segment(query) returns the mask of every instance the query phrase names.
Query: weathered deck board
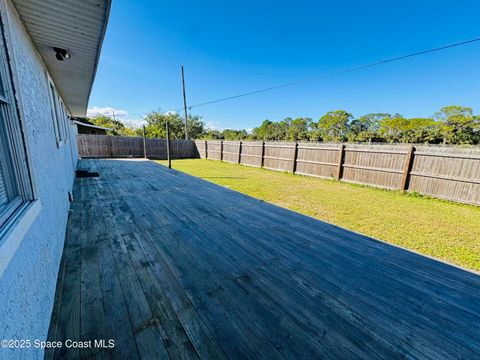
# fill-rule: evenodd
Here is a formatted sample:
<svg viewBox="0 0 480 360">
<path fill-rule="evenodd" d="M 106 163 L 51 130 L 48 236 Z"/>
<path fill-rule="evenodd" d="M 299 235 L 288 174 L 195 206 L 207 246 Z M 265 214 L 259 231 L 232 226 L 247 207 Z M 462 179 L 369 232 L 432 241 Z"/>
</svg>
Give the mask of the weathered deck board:
<svg viewBox="0 0 480 360">
<path fill-rule="evenodd" d="M 336 358 L 480 358 L 480 276 L 434 260 L 260 201 L 148 161 L 128 160 L 82 160 L 78 166 L 100 172 L 100 178 L 77 179 L 58 284 L 49 338 L 85 340 L 97 338 L 115 339 L 117 345 L 112 349 L 74 350 L 62 349 L 45 353 L 47 358 L 86 358 L 90 356 L 118 358 Z"/>
</svg>

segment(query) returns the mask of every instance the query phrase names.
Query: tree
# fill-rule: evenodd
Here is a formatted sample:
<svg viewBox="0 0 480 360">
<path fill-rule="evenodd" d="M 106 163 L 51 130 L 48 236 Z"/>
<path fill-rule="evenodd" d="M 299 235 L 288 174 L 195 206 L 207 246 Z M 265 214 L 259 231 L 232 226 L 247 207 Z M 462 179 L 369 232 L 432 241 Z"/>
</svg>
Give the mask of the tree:
<svg viewBox="0 0 480 360">
<path fill-rule="evenodd" d="M 223 139 L 223 135 L 219 130 L 211 129 L 207 129 L 201 137 L 201 139 L 210 140 L 214 140 Z"/>
<path fill-rule="evenodd" d="M 164 113 L 157 111 L 152 111 L 146 115 L 144 119 L 147 123 L 145 130 L 146 132 L 146 136 L 150 138 L 166 138 L 166 122 L 168 121 L 169 125 L 170 135 L 171 139 L 181 139 L 185 138 L 185 130 L 184 119 L 177 113 L 172 112 Z M 204 123 L 199 116 L 189 116 L 187 124 L 187 127 L 189 138 L 194 139 L 200 138 L 204 132 Z"/>
<path fill-rule="evenodd" d="M 407 126 L 407 120 L 403 116 L 399 114 L 394 114 L 396 115 L 385 117 L 380 121 L 379 132 L 382 138 L 389 142 L 397 142 L 401 141 L 404 132 Z"/>
<path fill-rule="evenodd" d="M 382 113 L 371 113 L 360 117 L 351 121 L 347 137 L 349 141 L 364 142 L 371 143 L 374 139 L 379 137 L 378 133 L 380 128 L 380 124 L 383 119 L 391 116 L 390 114 Z"/>
<path fill-rule="evenodd" d="M 474 116 L 474 143 L 476 144 L 480 144 L 480 115 L 476 115 L 478 116 Z"/>
<path fill-rule="evenodd" d="M 352 117 L 351 114 L 343 110 L 337 110 L 328 112 L 323 116 L 319 120 L 317 127 L 320 131 L 322 137 L 324 141 L 334 141 L 336 142 L 345 140 L 346 138 L 349 123 Z"/>
<path fill-rule="evenodd" d="M 189 115 L 187 125 L 188 135 L 190 139 L 198 139 L 202 136 L 205 131 L 205 125 L 204 121 L 202 121 L 201 117 L 197 115 Z M 182 122 L 184 123 L 184 118 L 182 118 Z"/>
<path fill-rule="evenodd" d="M 288 140 L 288 132 L 291 125 L 292 120 L 289 116 L 283 120 L 277 123 L 273 123 L 272 126 L 273 138 L 272 140 L 280 141 L 284 140 Z"/>
<path fill-rule="evenodd" d="M 97 126 L 108 128 L 113 130 L 107 131 L 107 135 L 120 136 L 135 136 L 135 132 L 132 128 L 127 127 L 121 122 L 110 117 L 105 115 L 100 115 L 87 119 L 87 121 Z"/>
<path fill-rule="evenodd" d="M 400 141 L 406 143 L 421 143 L 425 142 L 430 143 L 438 141 L 438 125 L 436 121 L 432 118 L 411 118 L 405 123 Z"/>
<path fill-rule="evenodd" d="M 313 119 L 307 118 L 296 118 L 290 122 L 290 125 L 287 132 L 289 141 L 308 140 L 309 136 L 310 127 Z"/>
<path fill-rule="evenodd" d="M 374 138 L 382 139 L 389 142 L 415 143 L 428 142 L 435 142 L 438 138 L 436 130 L 438 125 L 433 118 L 417 118 L 407 119 L 399 114 L 392 115 L 388 114 L 369 114 L 351 122 L 349 140 L 356 139 L 352 141 L 370 141 Z"/>
<path fill-rule="evenodd" d="M 269 120 L 264 120 L 260 127 L 254 128 L 252 132 L 252 138 L 259 140 L 274 140 L 276 141 L 289 140 L 289 129 L 293 120 L 288 117 L 283 120 L 279 122 L 273 122 Z"/>
<path fill-rule="evenodd" d="M 311 141 L 317 142 L 319 141 L 323 141 L 322 134 L 322 130 L 319 126 L 319 122 L 313 122 L 310 124 L 309 139 Z"/>
<path fill-rule="evenodd" d="M 443 142 L 446 144 L 473 144 L 478 142 L 478 120 L 473 115 L 473 111 L 471 107 L 465 107 L 454 105 L 444 107 L 433 116 L 440 122 L 440 131 L 443 138 Z"/>
<path fill-rule="evenodd" d="M 230 129 L 226 129 L 222 131 L 222 135 L 225 140 L 242 140 L 247 138 L 248 134 L 246 130 L 238 130 Z"/>
<path fill-rule="evenodd" d="M 433 118 L 425 118 L 417 117 L 408 119 L 399 114 L 391 115 L 387 113 L 370 113 L 354 119 L 351 114 L 343 110 L 329 111 L 316 122 L 309 118 L 300 117 L 293 119 L 289 117 L 277 122 L 266 119 L 249 134 L 246 130 L 226 129 L 222 131 L 210 129 L 205 129 L 204 123 L 199 116 L 190 116 L 188 124 L 190 138 L 237 140 L 290 141 L 339 141 L 368 142 L 381 141 L 411 143 L 437 143 L 442 142 L 456 144 L 476 144 L 480 142 L 480 117 L 473 114 L 472 109 L 468 107 L 454 106 L 443 107 Z M 165 137 L 165 122 L 169 121 L 172 138 L 184 138 L 184 124 L 183 119 L 178 113 L 162 113 L 157 110 L 148 114 L 145 118 L 147 122 L 146 132 L 148 137 Z M 97 118 L 96 124 L 112 128 L 115 134 L 126 135 L 131 134 L 132 130 L 127 128 L 120 122 L 116 122 L 107 117 Z M 141 136 L 143 131 L 139 128 L 136 133 Z"/>
<path fill-rule="evenodd" d="M 257 127 L 253 128 L 252 133 L 253 137 L 258 140 L 269 140 L 272 122 L 271 121 L 267 119 L 268 120 L 264 120 L 260 126 L 261 127 Z"/>
</svg>

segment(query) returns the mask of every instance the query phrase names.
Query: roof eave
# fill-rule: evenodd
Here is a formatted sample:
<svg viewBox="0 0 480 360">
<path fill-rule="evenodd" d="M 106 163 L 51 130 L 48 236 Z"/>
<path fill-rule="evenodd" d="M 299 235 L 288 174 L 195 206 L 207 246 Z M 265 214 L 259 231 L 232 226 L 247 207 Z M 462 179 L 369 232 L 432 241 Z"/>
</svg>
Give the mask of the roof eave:
<svg viewBox="0 0 480 360">
<path fill-rule="evenodd" d="M 57 89 L 71 116 L 78 117 L 85 117 L 99 62 L 102 47 L 106 32 L 111 6 L 111 0 L 84 0 L 80 2 L 76 0 L 12 0 L 19 15 L 31 39 L 34 46 L 40 55 Z M 58 61 L 55 57 L 54 47 L 65 49 L 71 53 L 71 58 L 63 61 Z"/>
<path fill-rule="evenodd" d="M 103 42 L 105 37 L 109 19 L 111 7 L 111 0 L 105 0 L 107 9 L 106 11 L 104 25 L 102 31 L 101 37 L 98 46 L 97 58 L 96 58 L 94 70 L 92 76 L 91 85 L 88 93 L 87 100 L 87 106 L 85 107 L 85 111 L 81 114 L 72 114 L 72 116 L 82 116 L 82 117 L 86 116 L 88 104 L 88 102 L 90 98 L 93 87 L 94 82 L 98 68 L 99 60 L 100 62 L 101 51 L 103 46 Z M 110 130 L 112 129 L 107 129 Z"/>
<path fill-rule="evenodd" d="M 108 128 L 107 128 L 90 124 L 85 123 L 75 120 L 73 122 L 78 125 L 90 128 L 98 129 L 107 131 L 111 131 L 114 129 Z"/>
</svg>

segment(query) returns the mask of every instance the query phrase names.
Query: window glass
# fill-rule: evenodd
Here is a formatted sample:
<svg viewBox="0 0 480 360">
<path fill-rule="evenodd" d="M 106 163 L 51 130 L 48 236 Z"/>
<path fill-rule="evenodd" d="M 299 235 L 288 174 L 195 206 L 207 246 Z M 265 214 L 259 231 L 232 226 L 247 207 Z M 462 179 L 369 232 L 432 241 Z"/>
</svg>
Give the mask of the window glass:
<svg viewBox="0 0 480 360">
<path fill-rule="evenodd" d="M 0 210 L 1 208 L 1 207 L 8 203 L 8 197 L 6 187 L 6 182 L 3 175 L 2 170 L 2 166 L 0 162 Z"/>
<path fill-rule="evenodd" d="M 3 85 L 3 82 L 1 78 L 0 80 L 0 98 L 4 99 L 5 97 L 5 93 Z M 1 77 L 1 73 L 0 75 Z"/>
<path fill-rule="evenodd" d="M 16 177 L 13 168 L 10 149 L 7 136 L 5 119 L 3 115 L 6 104 L 0 101 L 0 227 L 7 219 L 12 209 L 12 203 L 19 199 L 19 195 Z"/>
</svg>

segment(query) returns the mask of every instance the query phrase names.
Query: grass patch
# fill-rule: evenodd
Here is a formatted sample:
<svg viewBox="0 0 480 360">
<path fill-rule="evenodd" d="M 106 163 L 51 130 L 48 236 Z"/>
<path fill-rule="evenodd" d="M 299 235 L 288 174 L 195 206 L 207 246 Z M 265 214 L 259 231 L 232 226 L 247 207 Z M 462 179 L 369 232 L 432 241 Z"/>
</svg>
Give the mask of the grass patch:
<svg viewBox="0 0 480 360">
<path fill-rule="evenodd" d="M 212 160 L 189 159 L 172 161 L 172 167 L 178 170 L 254 197 L 373 237 L 394 244 L 468 268 L 480 271 L 480 207 L 466 205 L 395 191 L 384 190 L 370 187 L 308 177 L 232 164 Z M 159 161 L 162 165 L 167 162 Z"/>
</svg>

